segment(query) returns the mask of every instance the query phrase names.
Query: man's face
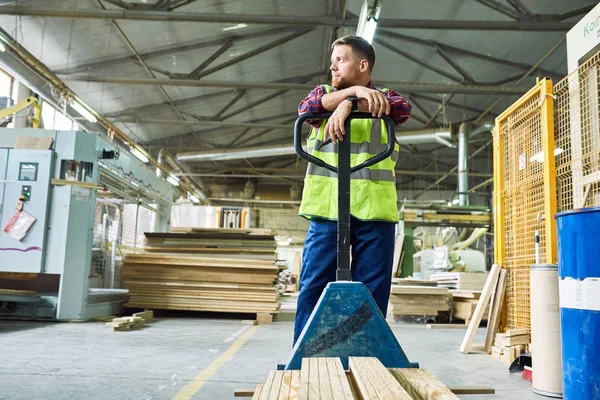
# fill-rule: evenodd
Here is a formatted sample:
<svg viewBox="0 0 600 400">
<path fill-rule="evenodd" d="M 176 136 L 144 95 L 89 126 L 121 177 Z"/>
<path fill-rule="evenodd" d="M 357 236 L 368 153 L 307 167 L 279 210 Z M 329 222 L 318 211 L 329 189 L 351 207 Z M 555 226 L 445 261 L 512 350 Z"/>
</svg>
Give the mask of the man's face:
<svg viewBox="0 0 600 400">
<path fill-rule="evenodd" d="M 361 73 L 361 63 L 357 56 L 353 53 L 352 48 L 348 45 L 336 45 L 332 52 L 331 64 L 330 69 L 332 72 L 332 86 L 337 89 L 344 89 L 358 84 Z"/>
</svg>

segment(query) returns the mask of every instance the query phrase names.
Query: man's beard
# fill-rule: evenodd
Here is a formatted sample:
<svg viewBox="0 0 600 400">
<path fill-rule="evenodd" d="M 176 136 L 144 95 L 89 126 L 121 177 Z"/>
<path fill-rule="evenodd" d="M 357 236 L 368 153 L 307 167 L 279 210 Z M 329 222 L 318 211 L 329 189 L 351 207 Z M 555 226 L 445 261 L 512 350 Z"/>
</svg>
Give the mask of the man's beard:
<svg viewBox="0 0 600 400">
<path fill-rule="evenodd" d="M 339 89 L 344 89 L 348 87 L 350 87 L 349 86 L 342 76 L 338 78 L 332 78 L 332 86 L 336 89 L 341 90 Z"/>
</svg>

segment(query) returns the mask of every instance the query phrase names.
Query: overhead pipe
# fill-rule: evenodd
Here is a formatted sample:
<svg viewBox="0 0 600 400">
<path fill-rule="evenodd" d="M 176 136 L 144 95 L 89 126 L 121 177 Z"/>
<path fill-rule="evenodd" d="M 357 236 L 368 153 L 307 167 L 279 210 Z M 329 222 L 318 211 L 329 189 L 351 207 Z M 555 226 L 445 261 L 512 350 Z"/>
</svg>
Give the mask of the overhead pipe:
<svg viewBox="0 0 600 400">
<path fill-rule="evenodd" d="M 193 162 L 214 161 L 223 161 L 241 159 L 278 156 L 296 154 L 295 149 L 293 145 L 276 145 L 274 146 L 245 148 L 239 149 L 222 149 L 210 151 L 180 153 L 176 155 L 177 161 L 189 161 Z M 448 131 L 437 131 L 434 129 L 408 131 L 395 136 L 400 145 L 407 144 L 438 143 L 451 147 L 456 147 L 452 142 L 452 132 Z"/>
<path fill-rule="evenodd" d="M 491 123 L 486 123 L 473 129 L 473 124 L 464 122 L 460 125 L 458 135 L 458 183 L 459 205 L 464 206 L 469 206 L 468 169 L 468 149 L 469 139 L 483 133 L 492 131 L 494 125 Z"/>
<path fill-rule="evenodd" d="M 459 203 L 460 206 L 465 206 L 469 205 L 468 186 L 468 144 L 469 134 L 472 130 L 472 124 L 463 122 L 459 127 L 458 140 L 458 181 Z"/>
</svg>

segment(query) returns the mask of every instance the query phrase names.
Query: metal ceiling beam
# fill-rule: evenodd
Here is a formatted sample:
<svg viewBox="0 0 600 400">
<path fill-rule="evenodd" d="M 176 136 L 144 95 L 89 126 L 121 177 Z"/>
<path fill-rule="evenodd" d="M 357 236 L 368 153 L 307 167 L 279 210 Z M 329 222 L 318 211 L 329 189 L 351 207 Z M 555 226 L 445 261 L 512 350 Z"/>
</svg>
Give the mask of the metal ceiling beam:
<svg viewBox="0 0 600 400">
<path fill-rule="evenodd" d="M 409 53 L 398 48 L 378 38 L 375 38 L 374 41 L 378 44 L 399 55 L 421 66 L 426 69 L 430 70 L 455 82 L 461 82 L 461 78 L 448 72 L 445 70 L 434 66 L 427 62 L 420 60 Z"/>
<path fill-rule="evenodd" d="M 437 44 L 434 44 L 435 48 L 438 54 L 453 68 L 464 78 L 464 80 L 472 84 L 477 84 L 476 80 L 463 68 L 456 62 Z"/>
<path fill-rule="evenodd" d="M 437 110 L 425 124 L 424 126 L 427 127 L 431 126 L 432 123 L 436 120 L 438 116 L 445 107 L 446 107 L 447 103 L 451 101 L 455 94 L 453 93 L 443 100 L 441 104 L 439 105 Z"/>
<path fill-rule="evenodd" d="M 500 13 L 516 20 L 519 19 L 519 14 L 516 13 L 511 9 L 505 6 L 504 5 L 493 0 L 475 0 L 475 1 Z"/>
<path fill-rule="evenodd" d="M 228 61 L 208 69 L 198 74 L 195 78 L 199 79 L 230 66 L 270 50 L 304 35 L 314 30 L 313 28 L 306 28 L 269 43 L 266 44 L 255 49 L 233 58 Z"/>
<path fill-rule="evenodd" d="M 584 14 L 586 14 L 593 9 L 596 5 L 596 4 L 588 6 L 587 6 L 559 15 L 558 19 L 562 21 L 563 20 Z"/>
<path fill-rule="evenodd" d="M 520 14 L 527 17 L 533 19 L 537 16 L 533 13 L 525 6 L 523 4 L 520 0 L 507 0 L 510 5 Z"/>
<path fill-rule="evenodd" d="M 142 65 L 146 70 L 149 75 L 154 79 L 156 79 L 156 77 L 150 69 L 134 46 L 120 26 L 115 20 L 111 20 L 111 22 L 115 27 L 117 31 L 131 51 L 135 57 Z M 185 117 L 173 102 L 173 101 L 169 95 L 163 87 L 159 85 L 159 90 L 172 108 L 181 120 L 185 122 Z M 202 144 L 207 145 L 214 148 L 214 144 L 211 143 L 205 140 L 202 140 L 196 136 L 198 143 Z M 104 10 L 107 10 L 101 0 L 97 0 L 100 7 Z M 190 125 L 186 125 L 186 126 L 190 132 L 194 132 Z"/>
<path fill-rule="evenodd" d="M 162 125 L 179 125 L 202 126 L 206 126 L 226 128 L 245 128 L 249 127 L 254 128 L 283 129 L 287 130 L 292 129 L 292 126 L 288 124 L 266 124 L 242 122 L 224 122 L 218 121 L 196 120 L 176 120 L 154 119 L 140 119 L 123 117 L 121 118 L 117 118 L 112 121 L 115 123 L 134 123 L 139 124 Z"/>
<path fill-rule="evenodd" d="M 427 123 L 427 120 L 415 115 L 412 112 L 408 120 L 412 119 L 424 125 Z"/>
<path fill-rule="evenodd" d="M 187 75 L 187 79 L 200 79 L 200 73 L 213 62 L 230 48 L 234 45 L 234 40 L 229 40 L 229 41 L 220 46 L 219 48 L 204 61 L 200 65 Z"/>
<path fill-rule="evenodd" d="M 304 91 L 309 91 L 314 89 L 313 85 L 307 84 L 278 83 L 264 82 L 242 82 L 220 81 L 197 80 L 181 79 L 153 79 L 79 75 L 71 75 L 67 77 L 71 81 L 102 83 L 108 83 L 124 85 L 128 84 L 135 85 L 154 85 L 171 86 L 194 87 L 213 87 L 247 89 L 295 90 Z M 472 85 L 464 85 L 429 83 L 418 82 L 379 82 L 379 84 L 388 87 L 393 87 L 396 91 L 426 93 L 446 93 L 469 94 L 490 94 L 521 95 L 525 93 L 526 89 L 516 87 L 512 88 L 496 87 Z"/>
<path fill-rule="evenodd" d="M 237 23 L 291 25 L 297 25 L 312 26 L 316 25 L 329 26 L 355 26 L 357 22 L 355 19 L 340 20 L 334 16 L 293 16 L 222 14 L 190 12 L 186 13 L 180 13 L 146 10 L 122 10 L 70 9 L 12 6 L 5 6 L 0 8 L 0 14 L 7 15 L 72 18 L 105 19 L 130 20 L 219 23 Z M 380 19 L 377 27 L 388 28 L 419 29 L 454 30 L 476 30 L 543 31 L 557 31 L 566 32 L 575 25 L 571 22 L 549 21 L 483 21 L 461 20 L 409 19 Z"/>
<path fill-rule="evenodd" d="M 228 89 L 219 91 L 177 100 L 173 100 L 173 104 L 177 106 L 181 106 L 196 102 L 200 100 L 207 100 L 216 97 L 220 97 L 231 94 L 239 93 L 240 91 L 237 89 Z M 164 106 L 170 104 L 167 102 L 162 102 L 160 103 L 156 103 L 144 105 L 137 107 L 129 108 L 104 114 L 105 117 L 109 118 L 116 117 L 122 115 L 134 115 L 141 111 L 150 111 L 155 108 Z"/>
<path fill-rule="evenodd" d="M 437 45 L 447 52 L 483 60 L 498 64 L 512 67 L 527 71 L 533 66 L 525 63 L 516 62 L 479 53 L 458 47 L 438 42 L 438 41 L 423 39 L 407 35 L 392 31 L 381 29 L 377 29 L 378 34 L 389 38 L 403 40 L 422 45 L 434 48 Z M 541 73 L 556 78 L 562 79 L 563 75 L 557 72 L 541 68 L 537 68 Z"/>
<path fill-rule="evenodd" d="M 180 106 L 190 104 L 202 100 L 207 100 L 215 97 L 219 97 L 236 93 L 240 93 L 240 89 L 229 89 L 200 95 L 172 101 L 175 105 Z M 151 110 L 154 108 L 169 105 L 168 102 L 163 102 L 159 103 L 155 103 L 132 108 L 130 108 L 103 114 L 107 117 L 117 117 L 123 115 L 136 115 L 138 112 Z M 276 83 L 297 82 L 304 83 L 322 74 L 319 72 L 298 76 L 283 78 L 272 82 Z M 245 110 L 240 109 L 235 111 L 235 114 L 223 116 L 221 119 L 226 119 L 232 116 L 240 113 Z M 249 109 L 255 106 L 249 107 L 247 108 Z"/>
<path fill-rule="evenodd" d="M 559 48 L 561 47 L 566 40 L 566 35 L 561 38 L 561 40 L 552 47 L 538 62 L 513 85 L 513 87 L 516 87 L 524 80 L 551 55 Z M 495 106 L 505 97 L 501 95 L 497 100 L 488 107 L 474 122 L 477 123 L 489 113 L 493 108 Z"/>
<path fill-rule="evenodd" d="M 227 119 L 246 111 L 251 109 L 257 106 L 274 99 L 288 92 L 288 90 L 281 90 L 263 97 L 251 103 L 236 110 L 234 110 L 227 114 L 223 116 L 223 119 Z"/>
<path fill-rule="evenodd" d="M 446 102 L 446 107 L 450 107 L 458 109 L 464 112 L 464 110 L 480 114 L 484 111 L 483 109 L 462 105 L 449 101 Z M 442 99 L 420 94 L 413 94 L 414 97 L 439 104 L 444 101 Z"/>
<path fill-rule="evenodd" d="M 243 97 L 245 96 L 247 92 L 243 90 L 230 101 L 216 113 L 212 118 L 216 120 L 220 119 L 224 112 L 228 110 Z"/>
<path fill-rule="evenodd" d="M 411 103 L 425 115 L 427 119 L 431 119 L 432 117 L 431 113 L 430 113 L 416 100 L 414 94 L 409 92 L 408 96 L 410 100 L 410 104 Z M 412 112 L 409 118 L 413 117 Z"/>
<path fill-rule="evenodd" d="M 139 54 L 144 59 L 148 59 L 152 57 L 156 57 L 173 54 L 174 53 L 190 51 L 215 46 L 220 46 L 232 41 L 261 38 L 262 37 L 280 34 L 284 31 L 298 31 L 298 27 L 278 27 L 244 32 L 234 31 L 222 36 L 216 37 L 180 44 L 146 52 Z M 88 72 L 91 70 L 106 67 L 125 62 L 135 61 L 135 57 L 129 56 L 121 56 L 100 60 L 76 66 L 63 69 L 55 70 L 54 73 L 59 74 L 70 74 L 84 72 Z"/>
<path fill-rule="evenodd" d="M 241 108 L 232 111 L 223 116 L 222 119 L 227 119 L 240 114 L 253 108 L 259 105 L 263 104 L 276 98 L 288 92 L 290 90 L 282 90 L 277 92 L 270 95 L 265 96 Z M 285 83 L 305 83 L 322 74 L 321 72 L 314 72 L 306 75 L 295 77 L 282 79 L 274 82 Z"/>
</svg>

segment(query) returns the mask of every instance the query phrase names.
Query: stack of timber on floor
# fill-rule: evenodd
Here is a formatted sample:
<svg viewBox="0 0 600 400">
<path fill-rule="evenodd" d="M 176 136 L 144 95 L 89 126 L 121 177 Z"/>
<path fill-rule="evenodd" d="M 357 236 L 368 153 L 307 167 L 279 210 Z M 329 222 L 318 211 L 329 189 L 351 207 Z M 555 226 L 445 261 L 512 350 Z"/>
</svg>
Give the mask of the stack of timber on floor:
<svg viewBox="0 0 600 400">
<path fill-rule="evenodd" d="M 459 399 L 456 395 L 425 369 L 386 369 L 377 358 L 362 357 L 349 357 L 349 372 L 345 371 L 339 358 L 303 358 L 301 370 L 271 371 L 265 384 L 258 385 L 252 398 L 257 400 L 278 399 L 372 399 L 427 400 L 431 399 L 442 400 L 454 400 Z"/>
<path fill-rule="evenodd" d="M 488 273 L 479 272 L 437 272 L 439 273 L 432 274 L 429 279 L 436 282 L 439 287 L 445 287 L 450 289 L 465 290 L 481 291 L 483 288 L 487 279 Z"/>
<path fill-rule="evenodd" d="M 388 311 L 388 320 L 396 320 L 396 317 L 409 315 L 418 316 L 437 316 L 441 312 L 448 312 L 451 308 L 451 295 L 448 289 L 444 288 L 392 284 L 391 292 Z"/>
<path fill-rule="evenodd" d="M 274 233 L 264 230 L 222 229 L 194 229 L 189 232 L 165 233 L 146 233 L 147 240 L 146 253 L 129 255 L 124 258 L 123 275 L 124 285 L 129 291 L 129 301 L 125 306 L 135 308 L 144 308 L 266 314 L 277 314 L 279 309 L 279 295 L 275 282 L 282 267 L 276 266 L 276 261 Z"/>
<path fill-rule="evenodd" d="M 519 355 L 523 353 L 530 342 L 530 337 L 527 329 L 521 328 L 517 328 L 513 329 L 509 329 L 506 333 L 500 333 L 496 334 L 496 338 L 492 347 L 492 356 L 508 364 L 512 363 Z"/>
<path fill-rule="evenodd" d="M 453 298 L 452 307 L 452 315 L 453 319 L 459 319 L 464 320 L 467 325 L 470 321 L 471 320 L 478 302 L 481 295 L 481 291 L 455 290 L 449 290 Z M 481 320 L 487 320 L 489 313 L 489 303 L 485 309 Z"/>
</svg>

